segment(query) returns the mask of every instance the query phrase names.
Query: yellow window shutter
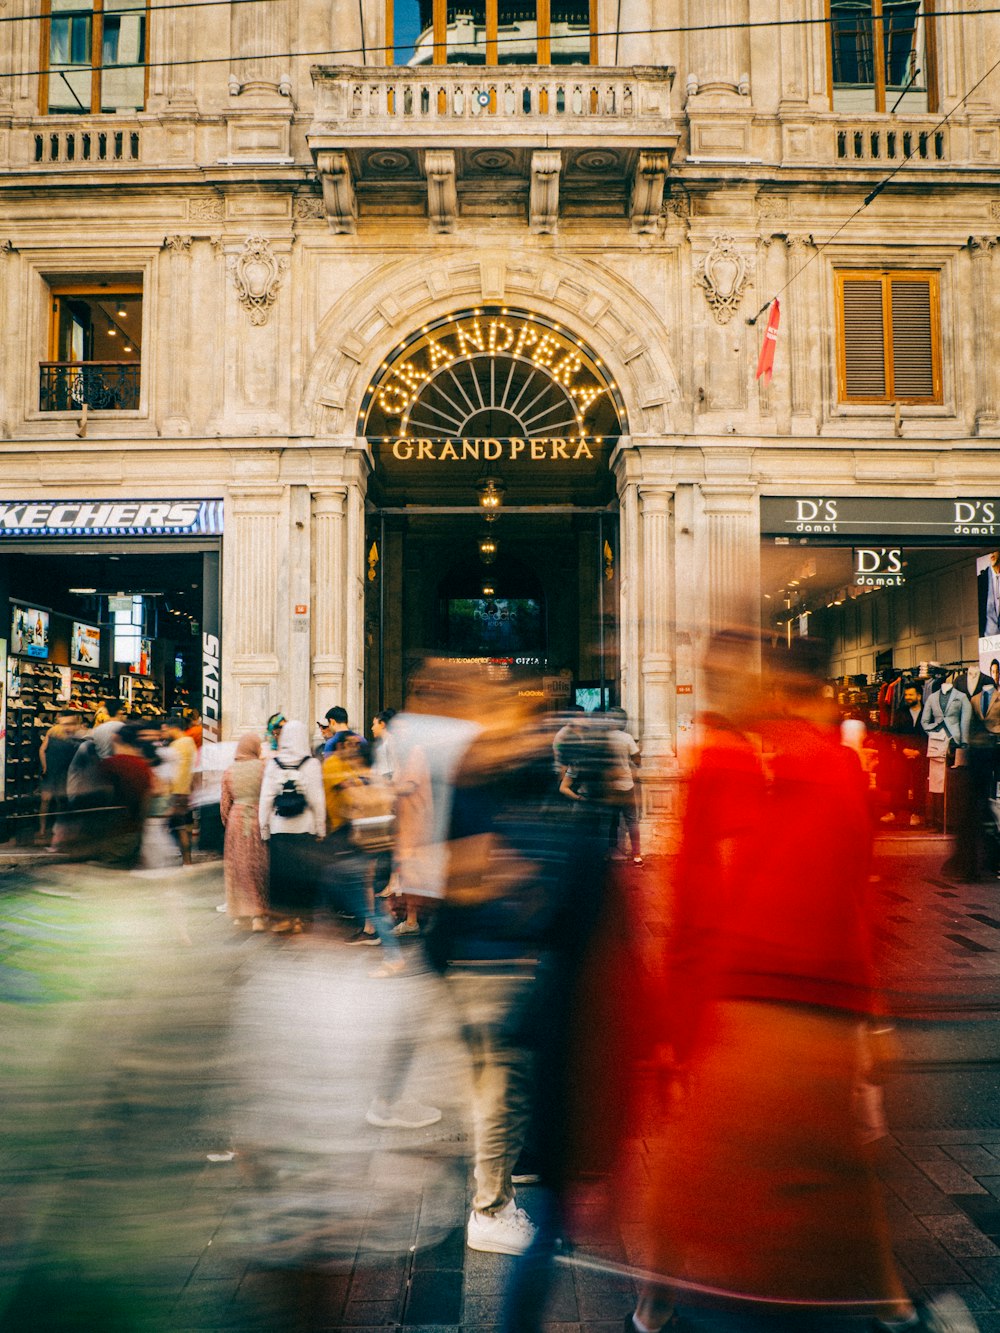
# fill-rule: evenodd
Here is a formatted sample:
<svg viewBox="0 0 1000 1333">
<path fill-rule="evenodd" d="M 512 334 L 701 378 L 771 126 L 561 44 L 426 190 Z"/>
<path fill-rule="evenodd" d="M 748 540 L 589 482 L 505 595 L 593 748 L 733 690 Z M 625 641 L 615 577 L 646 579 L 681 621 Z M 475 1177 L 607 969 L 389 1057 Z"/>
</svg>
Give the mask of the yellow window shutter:
<svg viewBox="0 0 1000 1333">
<path fill-rule="evenodd" d="M 893 277 L 891 281 L 892 340 L 894 395 L 900 401 L 936 398 L 931 284 L 928 278 Z"/>
<path fill-rule="evenodd" d="M 883 285 L 880 277 L 850 278 L 845 276 L 842 283 L 844 391 L 845 399 L 882 399 L 886 398 L 885 337 L 883 314 Z"/>
</svg>

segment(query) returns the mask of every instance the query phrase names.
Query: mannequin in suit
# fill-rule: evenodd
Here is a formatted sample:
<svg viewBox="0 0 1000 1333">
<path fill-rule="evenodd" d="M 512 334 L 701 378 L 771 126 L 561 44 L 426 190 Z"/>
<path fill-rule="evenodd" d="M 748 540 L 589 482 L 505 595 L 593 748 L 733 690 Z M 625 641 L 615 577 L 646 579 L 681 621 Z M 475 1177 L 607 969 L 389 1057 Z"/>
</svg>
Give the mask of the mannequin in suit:
<svg viewBox="0 0 1000 1333">
<path fill-rule="evenodd" d="M 977 585 L 979 612 L 979 625 L 980 637 L 1000 634 L 1000 549 L 989 553 L 989 566 L 977 575 Z"/>
<path fill-rule="evenodd" d="M 902 706 L 895 715 L 892 729 L 896 756 L 893 811 L 898 826 L 907 822 L 914 828 L 922 823 L 927 802 L 928 763 L 927 758 L 927 735 L 921 723 L 923 707 L 922 690 L 919 684 L 914 683 L 904 686 Z"/>
</svg>

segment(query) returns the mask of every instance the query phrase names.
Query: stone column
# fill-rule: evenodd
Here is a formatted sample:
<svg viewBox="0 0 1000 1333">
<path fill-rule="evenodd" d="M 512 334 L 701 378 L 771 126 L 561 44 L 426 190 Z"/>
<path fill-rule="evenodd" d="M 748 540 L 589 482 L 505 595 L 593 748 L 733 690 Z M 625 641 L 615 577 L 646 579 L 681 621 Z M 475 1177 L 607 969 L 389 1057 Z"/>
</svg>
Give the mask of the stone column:
<svg viewBox="0 0 1000 1333">
<path fill-rule="evenodd" d="M 629 475 L 637 459 L 631 452 L 621 452 L 616 463 L 620 508 L 619 559 L 619 609 L 620 676 L 622 705 L 631 720 L 642 730 L 644 725 L 641 689 L 640 656 L 640 619 L 642 608 L 641 542 L 638 487 Z"/>
<path fill-rule="evenodd" d="M 759 412 L 762 418 L 773 417 L 778 434 L 788 434 L 790 425 L 789 395 L 791 375 L 791 366 L 788 351 L 788 302 L 782 303 L 778 342 L 775 349 L 774 370 L 770 384 L 765 384 L 763 378 L 756 380 Z M 758 253 L 758 284 L 755 295 L 755 303 L 761 307 L 784 287 L 787 275 L 787 260 L 784 235 L 774 233 L 762 235 Z M 751 354 L 759 356 L 770 313 L 769 309 L 759 315 L 752 331 Z"/>
<path fill-rule="evenodd" d="M 194 72 L 197 67 L 184 62 L 200 54 L 195 49 L 195 19 L 186 5 L 166 9 L 161 16 L 158 12 L 158 0 L 151 0 L 151 6 L 148 37 L 151 65 L 149 72 L 149 95 L 147 110 L 160 111 L 168 110 L 193 113 L 196 105 L 194 90 Z"/>
<path fill-rule="evenodd" d="M 667 485 L 640 483 L 638 488 L 640 521 L 642 612 L 641 632 L 642 724 L 644 750 L 651 759 L 674 755 L 674 735 L 674 575 L 672 538 L 673 520 L 673 488 Z"/>
<path fill-rule="evenodd" d="M 996 236 L 970 236 L 968 244 L 971 256 L 974 336 L 976 354 L 971 360 L 976 369 L 976 407 L 975 428 L 977 433 L 992 434 L 997 425 L 996 357 L 996 342 L 995 331 L 997 314 L 994 290 L 995 285 L 993 253 L 997 242 Z"/>
<path fill-rule="evenodd" d="M 283 662 L 287 661 L 287 645 L 279 634 L 279 605 L 287 604 L 288 575 L 283 535 L 286 507 L 286 489 L 277 483 L 232 487 L 225 500 L 223 617 L 224 726 L 228 736 L 263 727 L 267 717 L 280 708 L 288 712 L 289 706 Z M 248 458 L 248 465 L 261 469 L 264 461 Z M 276 460 L 267 460 L 273 465 L 265 470 L 276 472 Z"/>
<path fill-rule="evenodd" d="M 759 518 L 756 488 L 748 483 L 702 484 L 708 575 L 707 631 L 711 633 L 729 628 L 740 628 L 757 625 L 759 618 L 760 584 Z"/>
<path fill-rule="evenodd" d="M 15 296 L 17 285 L 14 279 L 15 253 L 12 243 L 8 238 L 0 235 L 0 330 L 0 346 L 5 347 L 4 361 L 7 373 L 0 374 L 0 439 L 9 437 L 12 428 L 11 407 L 16 400 L 13 378 L 10 372 L 17 363 L 16 349 L 21 335 L 22 321 L 16 317 L 17 312 Z M 37 379 L 34 391 L 36 402 L 38 393 Z M 35 367 L 34 372 L 36 378 L 39 372 Z"/>
<path fill-rule="evenodd" d="M 699 93 L 737 94 L 742 76 L 749 72 L 749 42 L 747 29 L 724 25 L 747 23 L 749 16 L 748 0 L 716 0 L 711 9 L 711 18 L 718 26 L 688 33 L 689 71 L 697 80 Z M 695 29 L 706 22 L 706 10 L 702 0 L 688 0 L 687 24 Z"/>
</svg>

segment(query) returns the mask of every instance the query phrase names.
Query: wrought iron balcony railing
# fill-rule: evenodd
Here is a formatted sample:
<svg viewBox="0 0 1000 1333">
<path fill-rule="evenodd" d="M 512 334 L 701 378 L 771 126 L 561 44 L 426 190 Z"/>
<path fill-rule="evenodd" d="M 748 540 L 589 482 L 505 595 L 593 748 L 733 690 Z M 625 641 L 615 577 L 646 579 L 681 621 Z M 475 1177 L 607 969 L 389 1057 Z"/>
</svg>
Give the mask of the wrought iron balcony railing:
<svg viewBox="0 0 1000 1333">
<path fill-rule="evenodd" d="M 42 362 L 40 366 L 40 410 L 48 412 L 80 410 L 85 404 L 92 411 L 118 411 L 135 410 L 139 407 L 140 389 L 140 364 L 125 362 Z"/>
</svg>

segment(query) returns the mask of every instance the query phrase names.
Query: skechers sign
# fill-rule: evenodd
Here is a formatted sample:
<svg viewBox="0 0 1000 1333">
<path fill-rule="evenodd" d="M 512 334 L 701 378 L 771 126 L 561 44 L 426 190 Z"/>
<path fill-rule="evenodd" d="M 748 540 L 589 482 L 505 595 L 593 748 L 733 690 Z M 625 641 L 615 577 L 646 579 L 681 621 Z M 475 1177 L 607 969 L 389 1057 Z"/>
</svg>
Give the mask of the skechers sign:
<svg viewBox="0 0 1000 1333">
<path fill-rule="evenodd" d="M 123 501 L 93 500 L 26 501 L 0 502 L 0 538 L 35 536 L 42 537 L 87 535 L 145 537 L 180 535 L 220 535 L 223 527 L 223 504 L 221 500 L 170 499 Z"/>
<path fill-rule="evenodd" d="M 885 538 L 919 538 L 934 541 L 958 538 L 987 539 L 1000 536 L 1000 498 L 993 497 L 922 499 L 809 495 L 790 497 L 766 497 L 761 499 L 761 534 L 791 541 L 808 542 L 810 538 L 840 539 L 844 543 L 852 537 Z"/>
<path fill-rule="evenodd" d="M 867 588 L 897 587 L 903 585 L 906 581 L 903 571 L 902 553 L 900 548 L 872 547 L 854 549 L 854 583 L 856 587 Z"/>
</svg>

